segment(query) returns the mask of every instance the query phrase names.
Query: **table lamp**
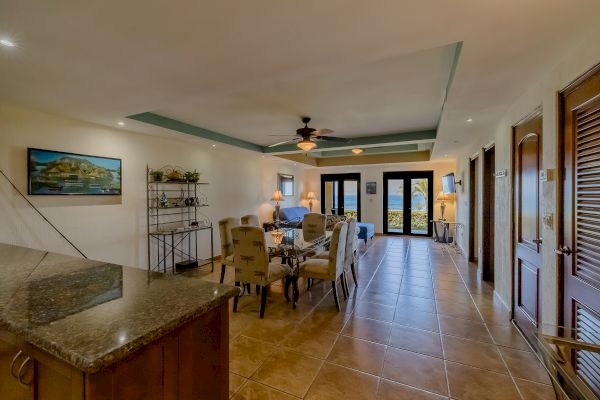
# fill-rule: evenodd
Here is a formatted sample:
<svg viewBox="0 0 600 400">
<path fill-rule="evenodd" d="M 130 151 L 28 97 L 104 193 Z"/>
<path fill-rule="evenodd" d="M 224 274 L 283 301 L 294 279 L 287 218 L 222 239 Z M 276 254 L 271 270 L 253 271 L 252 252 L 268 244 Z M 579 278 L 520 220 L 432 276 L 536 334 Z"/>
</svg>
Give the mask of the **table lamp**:
<svg viewBox="0 0 600 400">
<path fill-rule="evenodd" d="M 445 220 L 444 215 L 446 206 L 445 201 L 449 201 L 452 199 L 451 198 L 450 194 L 445 193 L 442 191 L 440 191 L 437 196 L 436 200 L 441 202 L 440 206 L 441 212 L 441 220 Z"/>
<path fill-rule="evenodd" d="M 276 190 L 273 195 L 272 199 L 271 200 L 276 202 L 275 211 L 276 209 L 276 221 L 279 221 L 279 216 L 280 206 L 279 202 L 283 200 L 283 195 L 281 191 L 282 190 Z"/>
<path fill-rule="evenodd" d="M 317 199 L 316 198 L 315 194 L 313 191 L 309 191 L 307 194 L 307 195 L 306 199 L 309 200 L 309 208 L 310 212 L 312 212 L 313 200 Z"/>
</svg>

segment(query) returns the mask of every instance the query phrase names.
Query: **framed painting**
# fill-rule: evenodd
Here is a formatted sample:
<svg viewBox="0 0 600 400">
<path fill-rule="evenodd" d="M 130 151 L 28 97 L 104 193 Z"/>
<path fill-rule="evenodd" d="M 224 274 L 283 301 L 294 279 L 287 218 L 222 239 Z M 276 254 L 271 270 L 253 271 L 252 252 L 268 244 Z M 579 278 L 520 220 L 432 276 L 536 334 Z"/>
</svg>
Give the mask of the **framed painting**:
<svg viewBox="0 0 600 400">
<path fill-rule="evenodd" d="M 123 167 L 120 159 L 32 148 L 28 148 L 28 195 L 121 195 L 122 187 L 121 173 Z"/>
<path fill-rule="evenodd" d="M 367 182 L 366 185 L 366 194 L 376 194 L 376 182 Z"/>
</svg>

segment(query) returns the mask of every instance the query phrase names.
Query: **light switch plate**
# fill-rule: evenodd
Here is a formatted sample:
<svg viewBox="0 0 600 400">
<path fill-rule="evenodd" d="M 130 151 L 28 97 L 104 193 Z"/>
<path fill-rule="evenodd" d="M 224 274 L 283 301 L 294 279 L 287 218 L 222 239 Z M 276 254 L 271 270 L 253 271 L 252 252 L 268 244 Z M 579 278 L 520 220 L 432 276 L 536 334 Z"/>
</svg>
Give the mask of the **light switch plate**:
<svg viewBox="0 0 600 400">
<path fill-rule="evenodd" d="M 505 169 L 501 170 L 499 170 L 495 173 L 495 177 L 498 178 L 502 178 L 507 176 L 507 170 Z"/>
</svg>

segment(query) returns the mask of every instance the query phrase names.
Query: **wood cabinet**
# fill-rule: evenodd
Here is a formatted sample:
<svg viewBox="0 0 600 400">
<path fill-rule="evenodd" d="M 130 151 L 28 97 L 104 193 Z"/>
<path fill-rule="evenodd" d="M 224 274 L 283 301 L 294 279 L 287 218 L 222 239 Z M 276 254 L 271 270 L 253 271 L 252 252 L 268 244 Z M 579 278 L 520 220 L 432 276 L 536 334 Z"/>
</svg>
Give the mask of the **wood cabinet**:
<svg viewBox="0 0 600 400">
<path fill-rule="evenodd" d="M 135 352 L 128 357 L 96 373 L 86 373 L 24 341 L 0 327 L 0 400 L 111 400 L 126 399 L 131 400 L 228 399 L 228 315 L 227 302 Z M 19 374 L 20 368 L 21 380 L 13 376 Z M 13 359 L 18 354 L 17 360 L 13 364 Z"/>
</svg>

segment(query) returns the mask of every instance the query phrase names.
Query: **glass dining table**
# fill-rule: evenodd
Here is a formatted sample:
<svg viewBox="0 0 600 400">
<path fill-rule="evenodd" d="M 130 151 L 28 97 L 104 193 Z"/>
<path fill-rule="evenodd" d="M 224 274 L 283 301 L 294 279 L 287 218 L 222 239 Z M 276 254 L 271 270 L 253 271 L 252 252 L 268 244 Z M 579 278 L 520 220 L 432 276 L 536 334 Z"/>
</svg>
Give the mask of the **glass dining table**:
<svg viewBox="0 0 600 400">
<path fill-rule="evenodd" d="M 290 301 L 289 289 L 292 285 L 292 305 L 295 310 L 299 295 L 298 283 L 299 265 L 304 259 L 313 255 L 325 249 L 329 244 L 332 235 L 332 231 L 325 231 L 325 235 L 319 235 L 307 237 L 303 233 L 303 229 L 283 228 L 265 232 L 265 242 L 270 258 L 281 257 L 283 263 L 287 264 L 291 267 L 291 272 L 286 278 L 284 292 L 287 301 Z"/>
<path fill-rule="evenodd" d="M 600 331 L 594 327 L 583 325 L 576 329 L 550 325 L 540 325 L 534 337 L 532 345 L 543 362 L 550 377 L 558 400 L 600 400 Z"/>
</svg>

